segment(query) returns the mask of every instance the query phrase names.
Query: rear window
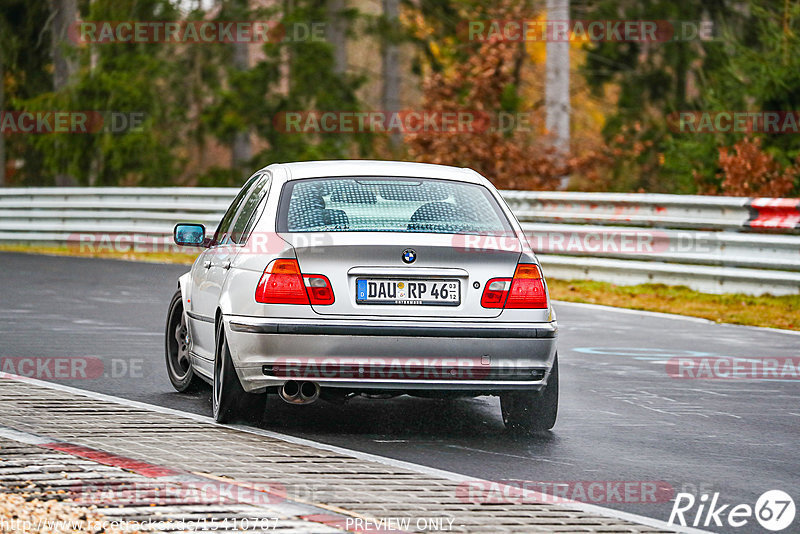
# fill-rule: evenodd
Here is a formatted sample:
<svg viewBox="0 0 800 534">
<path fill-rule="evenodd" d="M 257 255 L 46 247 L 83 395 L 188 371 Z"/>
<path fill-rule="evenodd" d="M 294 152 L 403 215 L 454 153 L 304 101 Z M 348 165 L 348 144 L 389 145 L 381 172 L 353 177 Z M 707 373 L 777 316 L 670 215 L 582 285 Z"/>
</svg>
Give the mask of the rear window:
<svg viewBox="0 0 800 534">
<path fill-rule="evenodd" d="M 454 234 L 466 234 L 505 233 L 511 231 L 508 221 L 496 201 L 485 187 L 468 183 L 434 179 L 353 177 L 349 178 L 320 178 L 291 181 L 284 185 L 277 224 L 278 232 L 421 232 Z"/>
</svg>

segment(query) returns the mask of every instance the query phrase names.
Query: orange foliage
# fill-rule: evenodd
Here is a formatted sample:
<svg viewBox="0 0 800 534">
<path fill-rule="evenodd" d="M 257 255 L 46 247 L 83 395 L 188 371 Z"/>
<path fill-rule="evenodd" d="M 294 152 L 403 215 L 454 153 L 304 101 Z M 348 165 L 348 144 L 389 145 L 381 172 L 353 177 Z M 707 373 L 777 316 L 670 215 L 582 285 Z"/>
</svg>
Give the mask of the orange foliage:
<svg viewBox="0 0 800 534">
<path fill-rule="evenodd" d="M 769 154 L 762 150 L 760 139 L 756 138 L 753 140 L 746 138 L 732 146 L 736 153 L 731 153 L 727 147 L 719 148 L 719 164 L 722 170 L 717 176 L 722 179 L 721 188 L 722 194 L 734 196 L 753 196 L 776 197 L 786 196 L 793 188 L 796 180 L 800 173 L 800 155 L 794 163 L 784 168 Z"/>
<path fill-rule="evenodd" d="M 529 118 L 525 127 L 497 128 L 497 116 L 502 112 L 504 94 L 510 87 L 519 90 L 521 65 L 528 58 L 526 48 L 517 42 L 491 39 L 480 43 L 460 43 L 471 48 L 468 61 L 449 65 L 440 72 L 427 72 L 423 80 L 423 108 L 427 111 L 450 112 L 471 111 L 483 113 L 492 118 L 492 126 L 482 131 L 467 134 L 461 133 L 426 131 L 406 135 L 405 139 L 411 156 L 418 161 L 470 167 L 490 178 L 497 187 L 505 189 L 554 189 L 558 187 L 561 177 L 578 171 L 591 178 L 601 163 L 607 163 L 609 159 L 597 150 L 586 150 L 581 156 L 567 155 L 560 157 L 552 147 L 552 143 L 544 133 L 544 112 L 518 111 Z M 525 17 L 519 2 L 497 1 L 482 18 L 503 20 L 519 20 Z"/>
</svg>

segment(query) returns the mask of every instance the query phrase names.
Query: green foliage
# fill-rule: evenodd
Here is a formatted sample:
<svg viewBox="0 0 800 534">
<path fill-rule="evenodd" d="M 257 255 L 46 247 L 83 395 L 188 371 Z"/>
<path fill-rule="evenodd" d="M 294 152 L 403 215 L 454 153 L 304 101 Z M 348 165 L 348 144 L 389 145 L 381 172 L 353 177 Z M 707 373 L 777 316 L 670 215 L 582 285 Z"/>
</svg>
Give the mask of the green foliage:
<svg viewBox="0 0 800 534">
<path fill-rule="evenodd" d="M 5 0 L 0 11 L 0 62 L 3 66 L 4 75 L 0 81 L 4 86 L 4 101 L 0 106 L 0 111 L 13 111 L 21 109 L 23 100 L 52 89 L 52 75 L 47 71 L 50 63 L 50 34 L 42 31 L 50 14 L 46 2 L 31 2 L 27 0 Z M 12 178 L 11 183 L 27 183 L 33 185 L 41 185 L 41 155 L 22 135 L 13 135 L 6 138 L 6 152 L 15 159 L 26 162 L 24 166 L 17 175 Z"/>
<path fill-rule="evenodd" d="M 6 139 L 8 158 L 25 163 L 10 182 L 23 185 L 49 185 L 69 179 L 81 185 L 161 185 L 187 183 L 230 185 L 241 183 L 243 170 L 229 170 L 229 162 L 212 160 L 245 132 L 252 133 L 255 150 L 247 169 L 281 161 L 373 156 L 379 152 L 380 137 L 371 133 L 338 134 L 285 133 L 275 119 L 285 112 L 357 111 L 364 108 L 357 95 L 365 80 L 361 74 L 335 72 L 333 48 L 323 37 L 309 40 L 280 40 L 249 49 L 255 61 L 238 66 L 232 44 L 121 43 L 74 46 L 65 51 L 74 58 L 79 69 L 65 89 L 53 92 L 49 1 L 4 0 L 0 13 L 0 60 L 5 70 L 3 110 L 62 110 L 141 113 L 147 118 L 139 129 L 121 132 L 103 131 L 91 134 L 10 135 Z M 603 133 L 614 158 L 613 176 L 603 183 L 610 189 L 687 193 L 716 191 L 721 187 L 719 148 L 732 146 L 743 138 L 743 133 L 679 133 L 670 128 L 669 115 L 682 111 L 794 111 L 800 108 L 800 2 L 720 0 L 598 0 L 573 0 L 571 18 L 585 20 L 712 21 L 714 39 L 647 43 L 601 42 L 586 45 L 586 61 L 579 72 L 599 96 L 610 86 L 619 101 L 607 115 Z M 410 74 L 451 76 L 466 69 L 483 44 L 466 38 L 467 20 L 502 19 L 509 6 L 522 16 L 533 17 L 543 9 L 543 2 L 502 2 L 482 0 L 402 0 L 404 25 L 351 7 L 340 14 L 348 20 L 351 43 L 361 45 L 365 34 L 393 44 L 412 42 L 417 46 Z M 184 11 L 200 3 L 174 0 L 78 0 L 81 21 L 175 20 L 270 21 L 291 30 L 327 24 L 326 0 L 298 0 L 266 3 L 267 8 L 245 0 L 215 0 L 212 7 Z M 500 87 L 494 111 L 512 113 L 529 108 L 519 74 L 526 49 L 520 45 L 514 76 Z M 783 167 L 793 164 L 800 154 L 800 136 L 759 134 L 761 148 Z M 468 110 L 474 107 L 473 80 L 467 80 L 442 97 Z M 463 157 L 470 161 L 478 149 L 474 143 Z"/>
<path fill-rule="evenodd" d="M 729 109 L 742 109 L 764 111 L 800 111 L 800 5 L 796 2 L 787 2 L 770 8 L 753 3 L 752 8 L 756 37 L 753 43 L 744 43 L 736 39 L 732 40 L 732 53 L 730 59 L 720 70 L 719 76 L 715 77 L 718 89 L 708 97 L 709 103 Z M 794 160 L 800 150 L 800 139 L 798 135 L 773 134 L 762 136 L 765 148 L 784 165 Z"/>
<path fill-rule="evenodd" d="M 664 163 L 657 175 L 664 178 L 669 187 L 663 189 L 672 193 L 683 194 L 693 194 L 715 186 L 719 183 L 716 177 L 717 167 L 718 147 L 717 140 L 714 134 L 683 134 L 683 136 L 666 136 L 663 140 L 661 145 L 664 152 Z M 659 190 L 659 188 L 653 188 L 649 190 Z"/>
<path fill-rule="evenodd" d="M 213 166 L 199 176 L 197 185 L 203 187 L 231 187 L 236 186 L 241 187 L 247 178 L 242 176 L 241 172 L 237 169 Z"/>
<path fill-rule="evenodd" d="M 652 148 L 642 153 L 634 152 L 618 160 L 616 171 L 640 177 L 631 186 L 653 191 L 692 193 L 719 190 L 719 148 L 731 146 L 745 136 L 745 132 L 692 133 L 671 131 L 666 122 L 671 113 L 683 111 L 793 111 L 800 108 L 800 7 L 797 3 L 720 0 L 676 3 L 665 0 L 647 0 L 643 2 L 621 2 L 610 0 L 598 4 L 574 7 L 574 18 L 692 21 L 709 20 L 713 22 L 714 40 L 658 43 L 604 43 L 588 46 L 589 56 L 582 73 L 596 90 L 613 83 L 619 88 L 618 108 L 606 123 L 605 134 L 609 140 L 622 133 L 628 142 L 651 140 Z M 800 154 L 798 135 L 763 135 L 764 149 L 785 166 Z"/>
<path fill-rule="evenodd" d="M 360 106 L 355 92 L 365 79 L 361 77 L 335 72 L 331 45 L 310 29 L 311 40 L 292 40 L 296 28 L 324 28 L 326 17 L 324 3 L 312 0 L 297 0 L 288 13 L 261 9 L 243 13 L 249 19 L 272 20 L 276 17 L 283 28 L 287 29 L 287 38 L 265 44 L 263 48 L 264 57 L 247 70 L 239 70 L 231 66 L 226 69 L 227 86 L 218 90 L 213 96 L 214 102 L 206 106 L 202 115 L 202 123 L 219 139 L 230 142 L 237 132 L 252 128 L 260 138 L 268 142 L 268 148 L 254 155 L 252 166 L 259 167 L 275 162 L 343 158 L 351 155 L 354 147 L 361 154 L 370 154 L 370 140 L 366 134 L 317 135 L 306 133 L 287 133 L 275 126 L 281 113 L 302 111 L 356 111 Z M 284 72 L 288 74 L 288 80 L 281 80 Z M 223 18 L 229 14 L 224 11 L 219 15 Z M 288 88 L 281 86 L 285 81 Z"/>
<path fill-rule="evenodd" d="M 177 160 L 172 152 L 179 143 L 184 114 L 175 104 L 174 93 L 181 82 L 169 60 L 172 44 L 128 42 L 99 44 L 68 50 L 79 60 L 79 70 L 66 88 L 58 93 L 46 92 L 25 100 L 23 104 L 27 111 L 86 111 L 99 112 L 105 117 L 104 128 L 89 134 L 63 133 L 30 136 L 29 141 L 42 155 L 42 171 L 50 176 L 67 175 L 81 185 L 158 185 L 171 182 L 177 170 Z M 175 20 L 179 13 L 168 0 L 99 0 L 92 3 L 85 20 L 96 21 L 143 20 Z M 141 114 L 146 118 L 141 127 L 126 131 L 111 131 L 110 124 L 111 115 Z"/>
<path fill-rule="evenodd" d="M 46 2 L 31 2 L 27 0 L 4 0 L 3 7 L 0 11 L 0 57 L 6 70 L 6 98 L 12 100 L 28 98 L 52 87 L 52 77 L 46 72 L 50 59 L 50 34 L 42 31 L 49 16 Z"/>
<path fill-rule="evenodd" d="M 64 90 L 53 93 L 48 31 L 42 31 L 49 16 L 46 2 L 34 2 L 42 9 L 34 10 L 23 0 L 13 0 L 1 10 L 0 26 L 2 30 L 4 64 L 13 65 L 14 80 L 22 90 L 10 94 L 21 109 L 31 111 L 70 110 L 145 114 L 146 120 L 138 130 L 120 132 L 102 131 L 88 135 L 74 134 L 29 135 L 19 138 L 19 147 L 9 151 L 37 163 L 36 173 L 28 173 L 23 183 L 53 183 L 60 175 L 82 185 L 164 185 L 180 183 L 192 153 L 204 158 L 208 142 L 230 145 L 239 132 L 254 131 L 269 147 L 256 154 L 248 165 L 259 166 L 278 161 L 338 158 L 372 153 L 370 134 L 334 135 L 285 134 L 275 128 L 273 117 L 284 111 L 332 110 L 347 111 L 360 109 L 356 91 L 363 82 L 363 77 L 334 73 L 332 47 L 319 35 L 313 40 L 281 40 L 263 45 L 263 57 L 249 68 L 234 65 L 231 43 L 176 44 L 172 43 L 108 43 L 69 48 L 67 52 L 77 59 L 79 70 Z M 82 21 L 141 21 L 207 20 L 210 13 L 199 9 L 182 15 L 175 0 L 96 0 L 80 3 Z M 221 0 L 213 18 L 219 21 L 269 20 L 287 27 L 325 25 L 325 3 L 314 0 L 297 0 L 288 12 L 281 7 L 251 9 L 244 0 Z M 206 185 L 226 185 L 239 183 L 241 171 L 228 171 L 224 162 L 203 161 L 198 167 L 209 169 L 195 179 Z M 29 45 L 36 40 L 35 28 L 46 38 L 39 48 Z M 34 60 L 24 61 L 35 51 Z M 351 9 L 344 15 L 357 16 Z"/>
<path fill-rule="evenodd" d="M 749 7 L 751 12 L 750 29 L 744 33 L 740 28 L 728 26 L 724 31 L 726 54 L 707 67 L 706 75 L 702 81 L 700 102 L 703 109 L 713 111 L 797 111 L 800 107 L 800 8 L 797 3 L 767 4 L 762 5 L 752 2 Z M 674 157 L 678 158 L 694 145 L 704 144 L 703 160 L 696 160 L 696 175 L 701 179 L 699 184 L 718 191 L 721 179 L 714 171 L 718 171 L 718 151 L 708 148 L 730 147 L 746 136 L 741 132 L 696 135 L 686 134 L 676 139 Z M 776 133 L 768 134 L 754 134 L 760 138 L 765 152 L 773 156 L 781 166 L 791 165 L 800 153 L 800 138 L 795 134 Z M 800 194 L 800 183 L 796 183 L 794 194 Z"/>
</svg>

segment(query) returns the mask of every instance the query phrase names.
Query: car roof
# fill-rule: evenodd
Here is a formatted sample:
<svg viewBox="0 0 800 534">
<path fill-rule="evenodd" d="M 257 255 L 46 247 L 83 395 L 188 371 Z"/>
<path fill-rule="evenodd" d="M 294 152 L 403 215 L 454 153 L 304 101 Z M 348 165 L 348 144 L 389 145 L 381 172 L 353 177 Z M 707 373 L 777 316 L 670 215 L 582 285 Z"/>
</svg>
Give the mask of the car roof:
<svg viewBox="0 0 800 534">
<path fill-rule="evenodd" d="M 285 163 L 281 163 L 270 165 L 265 169 L 273 169 L 280 168 L 286 171 L 286 180 L 293 180 L 306 178 L 344 176 L 398 177 L 435 178 L 463 181 L 473 183 L 485 183 L 485 179 L 472 169 L 434 164 L 410 162 L 366 160 L 331 160 L 329 161 L 316 161 Z"/>
</svg>

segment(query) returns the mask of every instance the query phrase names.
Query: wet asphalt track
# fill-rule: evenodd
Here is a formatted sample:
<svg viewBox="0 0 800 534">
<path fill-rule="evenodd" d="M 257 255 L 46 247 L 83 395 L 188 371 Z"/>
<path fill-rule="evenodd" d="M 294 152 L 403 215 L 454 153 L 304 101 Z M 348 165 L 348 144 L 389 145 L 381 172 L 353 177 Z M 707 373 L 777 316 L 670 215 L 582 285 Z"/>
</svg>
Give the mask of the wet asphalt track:
<svg viewBox="0 0 800 534">
<path fill-rule="evenodd" d="M 664 363 L 669 357 L 701 352 L 711 355 L 746 357 L 800 357 L 800 336 L 770 331 L 558 303 L 562 398 L 559 420 L 554 432 L 534 438 L 514 438 L 504 431 L 497 398 L 483 397 L 475 400 L 441 401 L 403 397 L 390 400 L 357 399 L 343 406 L 320 403 L 307 407 L 291 407 L 271 398 L 263 428 L 490 480 L 571 481 L 665 481 L 678 491 L 720 493 L 720 503 L 753 505 L 760 494 L 773 488 L 789 492 L 800 507 L 800 381 L 709 380 L 680 380 L 668 377 Z M 103 361 L 104 378 L 57 380 L 71 386 L 201 414 L 210 413 L 210 390 L 189 396 L 173 392 L 164 371 L 163 332 L 166 308 L 184 266 L 0 253 L 0 357 L 95 357 Z M 672 503 L 598 503 L 602 505 L 667 521 Z M 767 532 L 751 519 L 745 527 L 712 529 L 723 532 Z M 800 513 L 793 526 L 783 532 L 800 532 Z"/>
</svg>

